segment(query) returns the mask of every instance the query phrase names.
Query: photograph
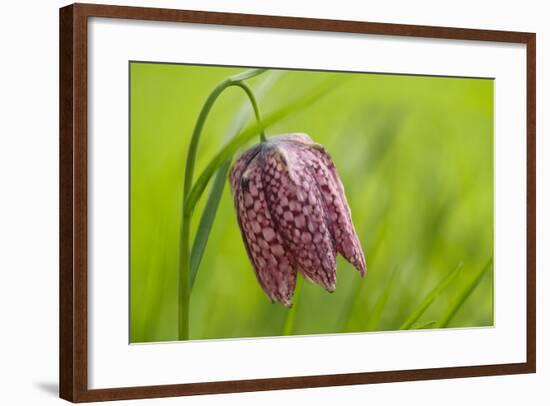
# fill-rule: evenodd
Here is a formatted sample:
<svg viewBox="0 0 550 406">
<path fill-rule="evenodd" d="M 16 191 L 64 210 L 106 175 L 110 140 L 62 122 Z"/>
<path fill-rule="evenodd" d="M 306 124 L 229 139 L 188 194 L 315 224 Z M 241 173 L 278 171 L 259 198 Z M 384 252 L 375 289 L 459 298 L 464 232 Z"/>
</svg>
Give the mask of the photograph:
<svg viewBox="0 0 550 406">
<path fill-rule="evenodd" d="M 176 341 L 362 333 L 453 328 L 493 327 L 494 139 L 494 78 L 440 76 L 254 67 L 200 65 L 153 61 L 129 61 L 129 342 L 133 344 Z"/>
<path fill-rule="evenodd" d="M 67 404 L 221 406 L 361 405 L 452 406 L 509 405 L 547 406 L 550 395 L 550 351 L 541 350 L 541 334 L 549 333 L 550 277 L 540 277 L 550 265 L 550 251 L 539 237 L 549 230 L 550 170 L 540 100 L 550 100 L 550 80 L 540 80 L 550 65 L 550 26 L 543 2 L 476 2 L 455 7 L 435 1 L 331 2 L 231 0 L 76 2 L 30 0 L 3 4 L 3 113 L 0 119 L 4 241 L 0 267 L 6 275 L 0 297 L 4 332 L 0 349 L 0 370 L 5 378 L 0 404 L 52 406 Z"/>
</svg>

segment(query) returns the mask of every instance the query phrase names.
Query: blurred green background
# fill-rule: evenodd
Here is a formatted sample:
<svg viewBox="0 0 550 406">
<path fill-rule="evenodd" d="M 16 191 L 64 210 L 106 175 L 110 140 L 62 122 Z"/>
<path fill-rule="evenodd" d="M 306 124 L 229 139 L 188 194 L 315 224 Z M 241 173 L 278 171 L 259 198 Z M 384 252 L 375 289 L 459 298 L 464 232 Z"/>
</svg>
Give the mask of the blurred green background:
<svg viewBox="0 0 550 406">
<path fill-rule="evenodd" d="M 305 282 L 292 312 L 268 300 L 255 278 L 239 232 L 228 184 L 225 188 L 208 245 L 191 294 L 190 313 L 190 339 L 272 336 L 282 335 L 287 317 L 294 317 L 292 334 L 311 334 L 397 330 L 442 280 L 460 265 L 460 272 L 426 309 L 411 328 L 432 328 L 455 308 L 447 327 L 489 326 L 493 324 L 493 270 L 479 274 L 493 254 L 493 80 L 393 75 L 272 70 L 247 82 L 258 94 L 260 108 L 264 116 L 288 103 L 328 77 L 343 75 L 346 79 L 324 97 L 268 128 L 266 135 L 291 132 L 305 132 L 329 151 L 337 167 L 352 211 L 354 223 L 367 258 L 368 275 L 364 278 L 339 256 L 337 291 L 329 295 L 321 287 Z M 168 341 L 177 339 L 177 290 L 178 244 L 184 168 L 189 139 L 201 107 L 211 90 L 227 76 L 242 72 L 245 68 L 234 68 L 131 62 L 130 67 L 130 146 L 131 157 L 130 204 L 130 342 Z M 219 98 L 208 119 L 200 143 L 195 174 L 199 174 L 222 145 L 240 110 L 249 108 L 241 90 L 232 87 Z M 203 207 L 199 205 L 194 217 L 193 230 L 197 225 Z"/>
</svg>

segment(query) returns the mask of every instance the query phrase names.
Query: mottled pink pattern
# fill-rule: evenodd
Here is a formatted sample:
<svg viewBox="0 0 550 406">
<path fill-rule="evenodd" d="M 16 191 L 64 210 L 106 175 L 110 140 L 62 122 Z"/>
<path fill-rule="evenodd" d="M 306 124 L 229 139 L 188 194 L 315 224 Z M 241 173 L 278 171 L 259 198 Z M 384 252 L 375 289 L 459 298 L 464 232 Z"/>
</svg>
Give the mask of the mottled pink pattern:
<svg viewBox="0 0 550 406">
<path fill-rule="evenodd" d="M 299 270 L 308 279 L 322 286 L 330 292 L 336 290 L 336 252 L 340 253 L 364 275 L 366 270 L 364 255 L 351 219 L 351 213 L 344 193 L 344 189 L 331 158 L 321 145 L 315 143 L 305 134 L 286 134 L 272 137 L 267 141 L 243 153 L 232 166 L 230 181 L 240 228 L 249 257 L 254 267 L 259 283 L 270 298 L 290 308 L 296 281 L 296 274 Z"/>
<path fill-rule="evenodd" d="M 330 157 L 323 148 L 312 150 L 304 151 L 305 158 L 311 171 L 314 172 L 320 190 L 321 190 L 328 213 L 328 217 L 331 229 L 336 245 L 337 251 L 352 264 L 364 275 L 366 271 L 366 265 L 364 255 L 352 222 L 351 213 L 344 191 L 344 188 L 336 172 L 336 169 Z"/>
<path fill-rule="evenodd" d="M 283 240 L 276 227 L 267 204 L 262 177 L 262 168 L 259 155 L 256 155 L 241 174 L 239 186 L 235 194 L 239 223 L 249 257 L 253 263 L 259 283 L 272 301 L 276 300 L 289 308 L 292 304 L 292 300 L 296 279 L 296 273 L 288 253 L 284 246 Z"/>
</svg>

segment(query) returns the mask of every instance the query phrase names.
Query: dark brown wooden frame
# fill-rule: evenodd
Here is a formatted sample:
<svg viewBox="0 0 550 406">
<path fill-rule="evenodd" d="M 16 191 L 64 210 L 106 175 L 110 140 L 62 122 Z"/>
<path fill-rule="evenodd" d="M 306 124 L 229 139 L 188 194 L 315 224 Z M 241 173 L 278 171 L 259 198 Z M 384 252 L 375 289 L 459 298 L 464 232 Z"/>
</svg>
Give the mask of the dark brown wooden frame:
<svg viewBox="0 0 550 406">
<path fill-rule="evenodd" d="M 75 4 L 60 9 L 60 280 L 60 397 L 73 402 L 98 401 L 299 388 L 497 375 L 532 373 L 536 370 L 536 185 L 535 141 L 536 115 L 536 35 L 532 33 L 391 24 L 208 12 L 83 4 Z M 393 371 L 294 377 L 217 382 L 101 389 L 88 389 L 87 376 L 87 203 L 87 23 L 89 17 L 96 17 L 258 27 L 449 39 L 502 42 L 527 44 L 527 95 L 526 100 L 527 122 L 527 264 L 527 296 L 526 363 L 521 363 Z"/>
</svg>

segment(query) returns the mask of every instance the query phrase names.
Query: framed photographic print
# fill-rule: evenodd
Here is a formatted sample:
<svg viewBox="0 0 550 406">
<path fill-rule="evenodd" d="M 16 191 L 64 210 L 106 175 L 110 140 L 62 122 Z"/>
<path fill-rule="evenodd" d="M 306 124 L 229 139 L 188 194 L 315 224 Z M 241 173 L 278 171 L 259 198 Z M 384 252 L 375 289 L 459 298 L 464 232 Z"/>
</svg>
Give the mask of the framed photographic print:
<svg viewBox="0 0 550 406">
<path fill-rule="evenodd" d="M 535 372 L 535 33 L 497 31 L 83 4 L 74 4 L 60 9 L 60 397 L 77 402 L 359 384 Z"/>
</svg>

